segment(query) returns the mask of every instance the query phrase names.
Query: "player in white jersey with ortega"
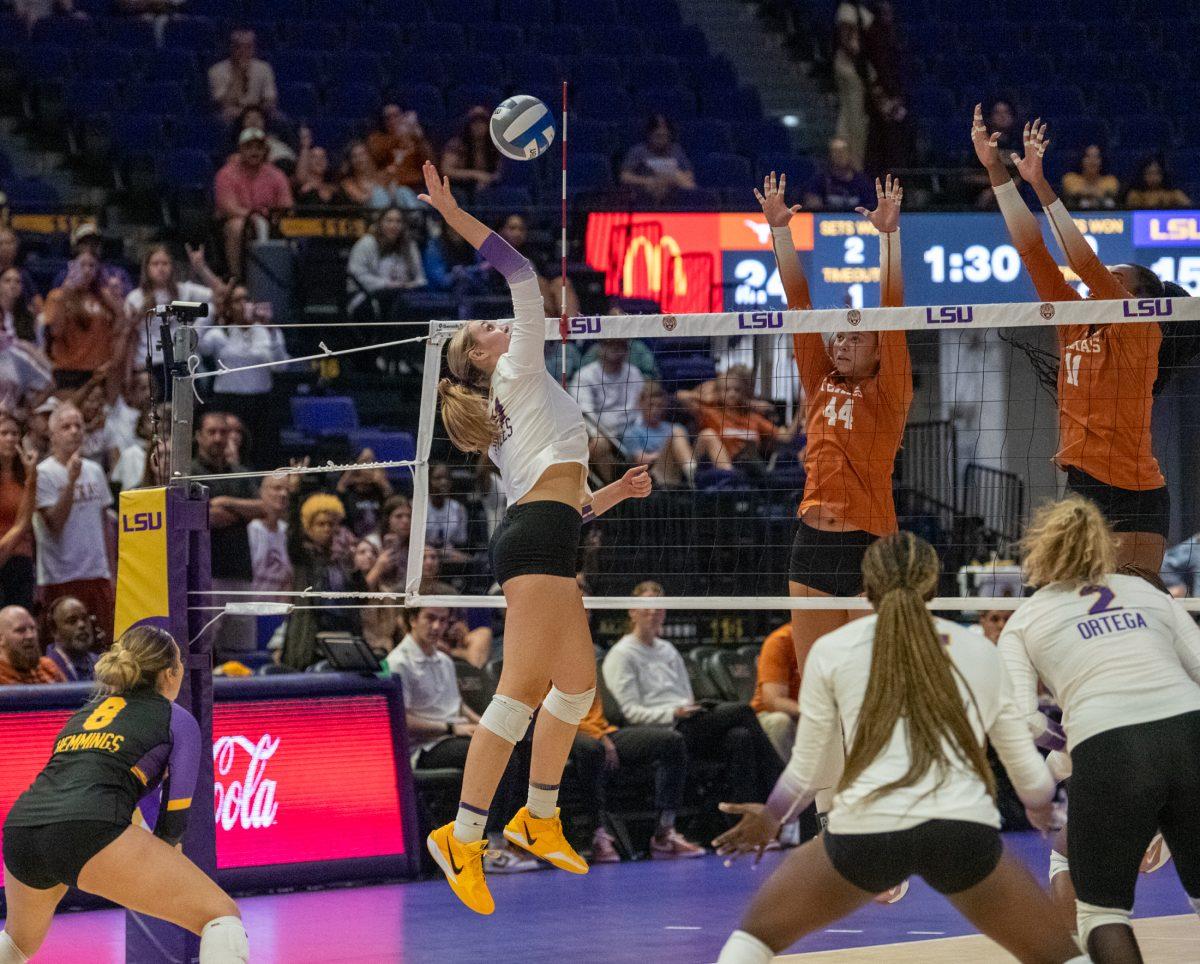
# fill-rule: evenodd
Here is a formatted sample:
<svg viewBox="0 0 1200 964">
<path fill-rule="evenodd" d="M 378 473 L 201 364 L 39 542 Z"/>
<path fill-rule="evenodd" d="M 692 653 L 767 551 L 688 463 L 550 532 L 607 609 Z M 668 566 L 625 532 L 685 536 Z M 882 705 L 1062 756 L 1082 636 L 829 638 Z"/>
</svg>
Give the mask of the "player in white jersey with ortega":
<svg viewBox="0 0 1200 964">
<path fill-rule="evenodd" d="M 1117 542 L 1098 507 L 1074 495 L 1038 512 L 1026 535 L 1025 579 L 1039 590 L 1017 610 L 1004 629 L 999 645 L 1017 705 L 1036 736 L 1047 727 L 1036 705 L 1039 676 L 1063 708 L 1063 727 L 1072 764 L 1068 832 L 1070 874 L 1076 895 L 1079 941 L 1098 963 L 1142 961 L 1129 921 L 1139 869 L 1148 844 L 1159 828 L 1171 850 L 1179 877 L 1194 907 L 1200 912 L 1200 630 L 1182 606 L 1138 577 L 1114 574 Z"/>
<path fill-rule="evenodd" d="M 862 560 L 863 586 L 876 613 L 821 637 L 809 652 L 800 690 L 800 717 L 792 758 L 766 804 L 722 804 L 723 811 L 743 814 L 741 822 L 714 842 L 722 854 L 761 853 L 783 822 L 812 800 L 823 783 L 830 745 L 846 744 L 845 764 L 824 834 L 794 851 L 763 886 L 721 953 L 718 964 L 765 964 L 800 937 L 833 923 L 913 874 L 921 876 L 981 930 L 1021 961 L 1048 964 L 1085 960 L 1049 900 L 1020 861 L 1003 851 L 993 775 L 983 748 L 991 740 L 1035 826 L 1049 827 L 1055 784 L 1011 698 L 997 649 L 984 637 L 954 623 L 931 617 L 924 603 L 935 594 L 940 567 L 931 545 L 903 530 L 870 544 Z"/>
</svg>

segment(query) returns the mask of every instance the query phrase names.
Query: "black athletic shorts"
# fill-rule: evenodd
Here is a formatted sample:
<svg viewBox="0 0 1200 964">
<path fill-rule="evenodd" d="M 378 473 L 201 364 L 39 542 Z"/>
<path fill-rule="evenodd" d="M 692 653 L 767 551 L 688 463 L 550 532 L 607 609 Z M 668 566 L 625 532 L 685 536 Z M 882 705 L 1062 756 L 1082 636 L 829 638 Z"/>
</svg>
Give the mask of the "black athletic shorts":
<svg viewBox="0 0 1200 964">
<path fill-rule="evenodd" d="M 1001 836 L 997 828 L 969 821 L 933 819 L 903 831 L 862 834 L 836 834 L 825 831 L 823 839 L 829 859 L 839 874 L 855 887 L 873 894 L 885 892 L 912 876 L 919 876 L 941 894 L 955 894 L 976 885 L 992 873 L 1002 856 Z"/>
<path fill-rule="evenodd" d="M 1155 832 L 1160 829 L 1172 855 L 1181 883 L 1189 896 L 1200 897 L 1200 712 L 1192 712 L 1156 721 L 1114 728 L 1085 739 L 1071 750 L 1073 768 L 1068 807 L 1068 845 L 1070 873 L 1079 900 L 1097 907 L 1132 910 L 1141 859 Z"/>
<path fill-rule="evenodd" d="M 800 519 L 794 538 L 789 561 L 789 580 L 833 596 L 856 596 L 862 592 L 862 561 L 867 548 L 876 540 L 876 536 L 861 530 L 837 532 L 815 529 Z"/>
<path fill-rule="evenodd" d="M 1069 491 L 1085 497 L 1096 504 L 1115 532 L 1136 532 L 1155 533 L 1167 538 L 1170 519 L 1170 498 L 1167 486 L 1146 490 L 1132 490 L 1119 488 L 1103 483 L 1077 468 L 1068 466 L 1067 471 L 1067 487 Z"/>
<path fill-rule="evenodd" d="M 120 836 L 130 826 L 98 821 L 71 821 L 34 827 L 5 826 L 3 834 L 3 860 L 6 867 L 19 881 L 32 888 L 47 889 L 63 884 L 77 886 L 78 875 L 89 860 Z"/>
<path fill-rule="evenodd" d="M 583 517 L 578 510 L 564 503 L 546 500 L 519 504 L 508 507 L 503 520 L 494 532 L 489 545 L 489 556 L 496 580 L 502 587 L 508 579 L 521 575 L 548 575 L 575 578 Z"/>
</svg>

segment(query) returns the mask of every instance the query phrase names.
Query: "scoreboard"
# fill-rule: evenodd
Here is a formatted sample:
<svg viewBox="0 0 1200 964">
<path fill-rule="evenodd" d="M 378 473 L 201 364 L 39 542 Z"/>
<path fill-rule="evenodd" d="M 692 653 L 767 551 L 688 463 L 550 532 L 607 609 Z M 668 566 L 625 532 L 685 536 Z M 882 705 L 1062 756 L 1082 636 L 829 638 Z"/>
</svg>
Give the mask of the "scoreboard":
<svg viewBox="0 0 1200 964">
<path fill-rule="evenodd" d="M 770 232 L 760 212 L 728 213 L 600 212 L 589 214 L 585 258 L 591 267 L 605 274 L 608 294 L 653 299 L 671 313 L 783 309 L 784 297 L 770 242 Z M 905 213 L 901 219 L 906 300 L 909 305 L 996 303 L 1038 300 L 999 213 Z M 871 307 L 879 305 L 878 245 L 873 227 L 857 214 L 802 214 L 793 217 L 791 231 L 810 283 L 814 308 Z M 1074 215 L 1080 229 L 1104 263 L 1137 262 L 1200 296 L 1200 211 L 1085 212 Z M 1051 252 L 1063 260 L 1042 217 L 1038 217 Z M 1079 285 L 1072 271 L 1065 269 L 1068 278 Z"/>
</svg>

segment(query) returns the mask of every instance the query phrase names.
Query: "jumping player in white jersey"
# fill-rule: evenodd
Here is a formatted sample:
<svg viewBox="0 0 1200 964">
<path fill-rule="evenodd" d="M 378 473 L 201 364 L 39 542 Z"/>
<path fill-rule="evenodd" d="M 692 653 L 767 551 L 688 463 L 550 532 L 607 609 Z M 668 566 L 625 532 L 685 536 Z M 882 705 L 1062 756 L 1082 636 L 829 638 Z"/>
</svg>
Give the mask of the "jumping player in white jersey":
<svg viewBox="0 0 1200 964">
<path fill-rule="evenodd" d="M 935 594 L 940 566 L 932 546 L 903 530 L 870 544 L 862 561 L 864 590 L 876 613 L 819 638 L 808 655 L 800 693 L 800 720 L 791 761 L 766 804 L 721 804 L 724 811 L 743 815 L 740 823 L 713 842 L 721 854 L 731 855 L 764 850 L 783 822 L 814 798 L 830 742 L 850 741 L 826 832 L 792 853 L 763 886 L 720 955 L 718 964 L 765 964 L 800 937 L 834 922 L 915 873 L 949 899 L 971 922 L 1021 961 L 1048 964 L 1086 961 L 1024 864 L 1003 851 L 993 777 L 983 746 L 990 738 L 1035 826 L 1049 827 L 1055 783 L 1008 693 L 998 653 L 985 638 L 951 622 L 932 618 L 924 603 Z"/>
<path fill-rule="evenodd" d="M 486 452 L 498 468 L 509 506 L 494 534 L 489 549 L 493 570 L 507 601 L 504 666 L 495 696 L 483 713 L 468 750 L 457 820 L 431 832 L 426 845 L 458 897 L 476 913 L 491 914 L 495 905 L 483 876 L 484 830 L 491 800 L 515 744 L 524 737 L 537 704 L 542 703 L 533 738 L 528 802 L 505 827 L 505 838 L 564 870 L 583 875 L 589 867 L 564 838 L 557 803 L 559 782 L 580 721 L 591 709 L 595 693 L 595 660 L 592 639 L 575 572 L 582 523 L 630 497 L 645 497 L 652 489 L 646 466 L 637 467 L 593 495 L 587 491 L 588 438 L 580 408 L 544 368 L 545 308 L 538 278 L 527 259 L 457 204 L 448 184 L 429 161 L 423 166 L 427 193 L 419 196 L 504 276 L 512 292 L 515 320 L 511 327 L 492 322 L 472 322 L 459 329 L 448 344 L 447 363 L 452 376 L 439 382 L 442 420 L 453 443 L 464 452 Z"/>
<path fill-rule="evenodd" d="M 1047 727 L 1036 705 L 1039 676 L 1063 708 L 1063 727 L 1072 764 L 1068 832 L 1071 880 L 1077 894 L 1077 920 L 1080 943 L 1099 964 L 1123 964 L 1142 961 L 1130 922 L 1138 871 L 1149 843 L 1159 828 L 1171 850 L 1179 877 L 1194 907 L 1200 912 L 1200 630 L 1180 604 L 1137 577 L 1114 574 L 1117 548 L 1114 536 L 1098 507 L 1076 495 L 1039 511 L 1025 536 L 1025 578 L 1039 590 L 1018 609 L 1005 628 L 999 646 L 1018 706 L 1036 736 Z"/>
</svg>

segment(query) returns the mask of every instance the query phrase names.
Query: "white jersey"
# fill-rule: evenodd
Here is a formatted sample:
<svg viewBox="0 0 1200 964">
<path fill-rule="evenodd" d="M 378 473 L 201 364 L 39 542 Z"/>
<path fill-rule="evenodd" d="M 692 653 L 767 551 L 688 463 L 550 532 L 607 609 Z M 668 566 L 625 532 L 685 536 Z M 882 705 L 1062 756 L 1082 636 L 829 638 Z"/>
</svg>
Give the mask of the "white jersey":
<svg viewBox="0 0 1200 964">
<path fill-rule="evenodd" d="M 561 463 L 577 463 L 586 469 L 588 464 L 588 438 L 580 406 L 546 370 L 544 356 L 546 335 L 544 302 L 537 279 L 533 277 L 511 285 L 515 319 L 512 330 L 509 349 L 499 360 L 492 377 L 493 409 L 500 433 L 498 442 L 490 446 L 489 455 L 499 469 L 508 505 L 514 504 L 531 490 L 548 467 Z"/>
<path fill-rule="evenodd" d="M 792 757 L 771 798 L 772 813 L 792 807 L 838 778 L 828 772 L 830 741 L 841 740 L 847 753 L 852 745 L 870 676 L 877 615 L 854 621 L 818 639 L 807 657 L 799 699 L 800 718 Z M 982 779 L 947 739 L 946 748 L 951 764 L 942 776 L 934 766 L 917 782 L 868 801 L 869 794 L 904 776 L 911 764 L 906 722 L 899 720 L 887 745 L 850 786 L 836 794 L 828 819 L 831 833 L 880 833 L 907 829 L 932 819 L 956 819 L 1000 827 L 999 813 Z M 1008 690 L 999 655 L 990 641 L 953 622 L 935 618 L 935 625 L 958 672 L 954 674 L 966 713 L 981 747 L 990 739 L 1022 800 L 1032 806 L 1050 801 L 1056 787 Z"/>
<path fill-rule="evenodd" d="M 1158 720 L 1200 709 L 1200 629 L 1180 604 L 1136 576 L 1110 575 L 1099 585 L 1071 588 L 1051 586 L 1040 589 L 1017 609 L 1001 635 L 999 646 L 1017 703 L 1035 734 L 1044 726 L 1037 708 L 1037 681 L 1040 676 L 1062 708 L 1069 750 L 1089 738 L 1110 729 Z"/>
</svg>

